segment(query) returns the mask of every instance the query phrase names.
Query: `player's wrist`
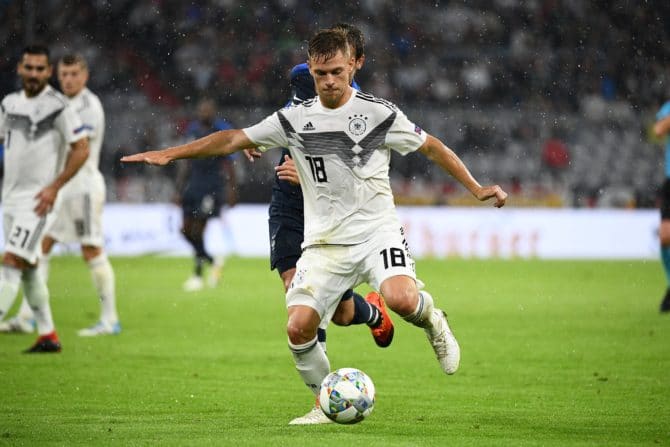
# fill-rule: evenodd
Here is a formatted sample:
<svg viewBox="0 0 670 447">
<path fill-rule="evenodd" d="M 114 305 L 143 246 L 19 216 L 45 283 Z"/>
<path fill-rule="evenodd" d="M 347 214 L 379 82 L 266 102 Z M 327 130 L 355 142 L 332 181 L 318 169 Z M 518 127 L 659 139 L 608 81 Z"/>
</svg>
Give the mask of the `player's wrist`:
<svg viewBox="0 0 670 447">
<path fill-rule="evenodd" d="M 47 187 L 51 189 L 52 189 L 56 192 L 57 192 L 64 186 L 67 181 L 61 178 L 57 178 Z"/>
</svg>

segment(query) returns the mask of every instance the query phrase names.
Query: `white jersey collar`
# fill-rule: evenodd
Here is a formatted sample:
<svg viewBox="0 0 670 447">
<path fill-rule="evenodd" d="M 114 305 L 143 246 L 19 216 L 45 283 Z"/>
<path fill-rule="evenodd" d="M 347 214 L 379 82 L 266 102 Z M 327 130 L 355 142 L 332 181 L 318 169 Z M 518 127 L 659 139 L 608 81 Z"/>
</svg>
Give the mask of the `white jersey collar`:
<svg viewBox="0 0 670 447">
<path fill-rule="evenodd" d="M 350 86 L 349 87 L 350 91 L 351 89 L 351 94 L 349 98 L 346 103 L 337 108 L 333 109 L 328 108 L 324 106 L 319 98 L 317 102 L 318 106 L 323 113 L 333 114 L 337 114 L 350 108 L 354 98 L 356 95 L 357 91 Z"/>
<path fill-rule="evenodd" d="M 47 83 L 47 84 L 39 94 L 33 97 L 28 97 L 24 89 L 21 89 L 21 95 L 22 99 L 25 99 L 29 101 L 38 99 L 47 94 L 47 92 L 51 91 L 53 89 L 50 84 Z"/>
<path fill-rule="evenodd" d="M 71 97 L 67 97 L 69 101 L 74 101 L 83 96 L 86 91 L 88 90 L 87 87 L 84 87 L 75 95 Z"/>
</svg>

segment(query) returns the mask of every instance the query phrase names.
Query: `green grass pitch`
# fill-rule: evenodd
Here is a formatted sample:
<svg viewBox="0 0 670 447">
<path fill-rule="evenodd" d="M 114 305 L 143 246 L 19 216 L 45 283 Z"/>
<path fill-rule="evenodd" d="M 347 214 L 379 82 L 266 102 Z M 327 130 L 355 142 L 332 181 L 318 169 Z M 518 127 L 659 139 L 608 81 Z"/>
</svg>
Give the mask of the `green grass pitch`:
<svg viewBox="0 0 670 447">
<path fill-rule="evenodd" d="M 660 315 L 657 308 L 665 285 L 659 262 L 420 260 L 417 271 L 440 306 L 446 309 L 462 350 L 461 368 L 455 376 L 444 376 L 423 334 L 396 316 L 396 337 L 389 349 L 376 348 L 366 327 L 329 327 L 328 346 L 332 369 L 352 365 L 370 374 L 377 388 L 377 404 L 370 418 L 355 426 L 287 426 L 287 421 L 308 411 L 314 401 L 296 373 L 286 344 L 284 300 L 280 281 L 265 259 L 229 259 L 219 288 L 188 294 L 180 289 L 191 268 L 189 259 L 156 257 L 114 258 L 123 331 L 119 336 L 86 339 L 77 337 L 75 331 L 96 321 L 99 307 L 84 262 L 74 257 L 53 258 L 51 273 L 52 306 L 63 347 L 62 354 L 28 356 L 19 353 L 33 342 L 34 335 L 0 335 L 0 445 L 72 445 L 397 446 L 565 446 L 670 445 L 670 315 Z"/>
</svg>

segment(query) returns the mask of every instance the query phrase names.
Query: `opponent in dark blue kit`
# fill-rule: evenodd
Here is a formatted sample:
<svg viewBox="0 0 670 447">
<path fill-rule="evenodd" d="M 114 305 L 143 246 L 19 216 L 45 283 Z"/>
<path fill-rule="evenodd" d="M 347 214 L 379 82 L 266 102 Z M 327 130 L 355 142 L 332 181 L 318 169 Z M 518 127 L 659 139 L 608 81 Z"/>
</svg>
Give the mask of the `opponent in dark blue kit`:
<svg viewBox="0 0 670 447">
<path fill-rule="evenodd" d="M 273 186 L 269 214 L 269 224 L 271 255 L 271 269 L 277 269 L 287 291 L 293 278 L 297 261 L 300 258 L 304 232 L 303 196 L 288 149 L 284 149 L 276 171 L 277 175 Z M 379 347 L 388 347 L 392 341 L 394 328 L 383 299 L 378 293 L 372 292 L 365 298 L 350 289 L 345 292 L 332 320 L 335 324 L 343 326 L 366 323 L 370 327 L 374 339 Z M 309 72 L 307 63 L 296 65 L 291 71 L 290 78 L 292 97 L 288 104 L 296 104 L 316 96 L 314 81 Z M 356 70 L 361 68 L 365 60 L 363 35 L 356 27 L 346 24 L 338 24 L 333 28 L 341 28 L 346 31 L 351 48 L 356 58 Z M 319 341 L 324 345 L 326 337 L 324 328 L 318 330 Z M 360 90 L 352 75 L 351 84 L 353 88 Z"/>
<path fill-rule="evenodd" d="M 205 159 L 194 159 L 182 165 L 177 179 L 178 189 L 182 194 L 176 199 L 181 205 L 183 213 L 182 233 L 194 250 L 194 273 L 183 285 L 184 291 L 196 291 L 204 288 L 203 272 L 204 264 L 211 265 L 207 284 L 213 288 L 219 281 L 223 264 L 223 257 L 218 256 L 214 258 L 208 253 L 204 244 L 204 233 L 208 220 L 219 215 L 221 208 L 226 202 L 233 206 L 235 199 L 235 177 L 231 157 L 217 157 Z M 189 123 L 186 133 L 189 139 L 197 139 L 220 130 L 231 129 L 232 125 L 223 119 L 215 118 L 216 106 L 212 99 L 204 99 L 198 105 L 198 119 Z"/>
<path fill-rule="evenodd" d="M 665 148 L 665 180 L 660 191 L 661 195 L 661 222 L 659 230 L 659 237 L 661 244 L 661 257 L 667 282 L 666 292 L 660 305 L 660 311 L 663 313 L 670 313 L 670 101 L 666 101 L 661 107 L 656 116 L 656 120 L 653 129 L 656 136 L 664 140 Z"/>
</svg>

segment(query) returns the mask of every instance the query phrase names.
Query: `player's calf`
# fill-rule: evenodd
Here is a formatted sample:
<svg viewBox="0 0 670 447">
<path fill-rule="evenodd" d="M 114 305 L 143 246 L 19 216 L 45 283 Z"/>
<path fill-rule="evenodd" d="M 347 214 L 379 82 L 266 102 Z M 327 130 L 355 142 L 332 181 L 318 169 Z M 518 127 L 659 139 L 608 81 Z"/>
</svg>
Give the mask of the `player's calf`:
<svg viewBox="0 0 670 447">
<path fill-rule="evenodd" d="M 433 326 L 432 318 L 432 314 L 434 307 L 433 297 L 428 293 L 422 290 L 418 295 L 414 309 L 409 314 L 403 314 L 397 311 L 395 308 L 391 307 L 396 312 L 401 314 L 406 321 L 414 325 L 425 329 Z"/>
</svg>

